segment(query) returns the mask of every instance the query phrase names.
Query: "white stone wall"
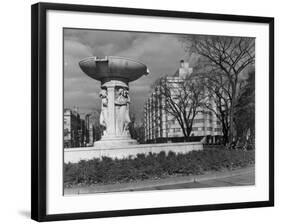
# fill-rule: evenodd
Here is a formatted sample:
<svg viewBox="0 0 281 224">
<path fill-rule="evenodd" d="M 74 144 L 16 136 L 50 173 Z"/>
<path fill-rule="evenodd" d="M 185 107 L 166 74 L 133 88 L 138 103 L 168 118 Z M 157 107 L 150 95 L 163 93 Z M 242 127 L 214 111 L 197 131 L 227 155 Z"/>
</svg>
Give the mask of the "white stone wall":
<svg viewBox="0 0 281 224">
<path fill-rule="evenodd" d="M 66 163 L 70 162 L 75 163 L 81 160 L 89 160 L 95 158 L 101 158 L 102 156 L 106 156 L 112 158 L 116 158 L 120 159 L 129 157 L 130 156 L 134 157 L 138 154 L 142 153 L 147 154 L 151 152 L 154 153 L 159 153 L 164 150 L 167 154 L 170 151 L 177 153 L 182 153 L 184 154 L 196 150 L 203 150 L 203 144 L 199 142 L 189 142 L 187 143 L 175 143 L 153 144 L 144 144 L 128 146 L 120 148 L 100 149 L 95 149 L 94 147 L 80 148 L 68 148 L 64 150 L 64 162 Z"/>
</svg>

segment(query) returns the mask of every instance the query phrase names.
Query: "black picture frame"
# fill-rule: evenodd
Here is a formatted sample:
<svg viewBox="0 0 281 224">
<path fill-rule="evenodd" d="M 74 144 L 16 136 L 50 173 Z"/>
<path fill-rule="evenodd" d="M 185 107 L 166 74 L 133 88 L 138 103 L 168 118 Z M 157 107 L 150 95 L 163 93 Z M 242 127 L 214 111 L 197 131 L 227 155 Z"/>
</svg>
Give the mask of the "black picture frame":
<svg viewBox="0 0 281 224">
<path fill-rule="evenodd" d="M 274 18 L 268 17 L 262 17 L 201 13 L 177 11 L 169 11 L 145 9 L 111 7 L 65 4 L 43 3 L 32 4 L 31 19 L 32 28 L 31 33 L 32 38 L 31 53 L 32 64 L 31 67 L 32 79 L 31 87 L 32 99 L 31 112 L 32 130 L 31 177 L 31 218 L 37 221 L 71 220 L 78 219 L 110 217 L 171 213 L 199 211 L 246 208 L 263 207 L 274 206 Z M 188 206 L 166 207 L 124 210 L 105 211 L 62 214 L 54 214 L 50 215 L 46 214 L 46 171 L 46 129 L 47 125 L 46 84 L 46 27 L 47 23 L 46 18 L 46 14 L 48 10 L 57 10 L 93 13 L 106 13 L 117 14 L 161 17 L 198 19 L 222 21 L 247 22 L 269 24 L 269 123 L 269 200 L 265 201 L 261 201 L 237 203 L 215 204 Z"/>
</svg>

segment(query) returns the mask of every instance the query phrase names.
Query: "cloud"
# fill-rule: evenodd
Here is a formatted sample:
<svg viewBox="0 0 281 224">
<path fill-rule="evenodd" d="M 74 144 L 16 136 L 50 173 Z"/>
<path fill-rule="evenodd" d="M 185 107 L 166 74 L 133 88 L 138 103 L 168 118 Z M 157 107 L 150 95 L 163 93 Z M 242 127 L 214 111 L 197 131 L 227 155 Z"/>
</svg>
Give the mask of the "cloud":
<svg viewBox="0 0 281 224">
<path fill-rule="evenodd" d="M 80 41 L 71 40 L 67 40 L 67 38 L 64 42 L 64 53 L 66 56 L 70 56 L 74 57 L 83 56 L 89 55 L 91 52 L 91 48 L 88 46 L 84 44 L 79 42 Z"/>
<path fill-rule="evenodd" d="M 99 30 L 90 30 L 70 29 L 66 29 L 64 33 L 65 37 L 65 40 L 76 41 L 88 47 L 91 51 L 90 55 L 94 55 L 105 56 L 117 52 L 131 46 L 133 41 L 140 36 L 136 33 L 128 32 L 115 32 Z"/>
<path fill-rule="evenodd" d="M 100 89 L 100 83 L 92 79 L 82 72 L 78 64 L 81 59 L 91 56 L 120 56 L 134 59 L 147 65 L 150 71 L 150 74 L 130 83 L 131 109 L 136 115 L 137 119 L 141 119 L 144 104 L 150 93 L 150 86 L 154 81 L 164 74 L 168 74 L 173 75 L 176 71 L 179 65 L 180 59 L 186 59 L 187 55 L 180 41 L 178 35 L 170 34 L 147 33 L 94 30 L 72 29 L 64 29 L 64 73 L 65 105 L 73 106 L 75 105 L 83 108 L 100 105 L 100 100 L 97 95 Z"/>
</svg>

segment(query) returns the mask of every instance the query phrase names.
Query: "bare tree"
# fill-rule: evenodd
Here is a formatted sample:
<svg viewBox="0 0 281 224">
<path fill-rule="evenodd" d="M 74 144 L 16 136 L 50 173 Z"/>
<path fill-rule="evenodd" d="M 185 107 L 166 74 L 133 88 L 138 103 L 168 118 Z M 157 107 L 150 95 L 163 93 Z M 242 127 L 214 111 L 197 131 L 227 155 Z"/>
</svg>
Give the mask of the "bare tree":
<svg viewBox="0 0 281 224">
<path fill-rule="evenodd" d="M 232 142 L 234 135 L 234 108 L 237 102 L 240 85 L 240 76 L 247 67 L 255 62 L 255 42 L 253 38 L 243 37 L 210 36 L 193 35 L 189 36 L 186 36 L 182 39 L 186 47 L 186 50 L 201 56 L 204 60 L 204 67 L 206 76 L 209 80 L 208 85 L 216 85 L 212 87 L 209 86 L 209 90 L 213 92 L 219 99 L 215 101 L 219 110 L 218 118 L 225 121 L 225 128 L 228 129 L 228 141 Z"/>
<path fill-rule="evenodd" d="M 230 106 L 231 104 L 229 96 L 229 91 L 230 87 L 229 83 L 225 80 L 223 76 L 218 74 L 207 74 L 203 73 L 201 77 L 201 84 L 204 85 L 205 89 L 205 97 L 204 107 L 213 112 L 220 122 L 221 124 L 223 136 L 224 144 L 228 143 L 229 136 L 230 122 L 229 118 L 230 110 Z M 213 104 L 213 102 L 215 104 L 215 108 Z"/>
<path fill-rule="evenodd" d="M 200 108 L 203 104 L 204 99 L 203 88 L 199 80 L 195 77 L 191 75 L 183 79 L 181 78 L 175 79 L 163 78 L 159 80 L 158 85 L 156 85 L 156 97 L 158 97 L 158 101 L 161 109 L 162 109 L 176 119 L 180 126 L 185 139 L 187 140 L 191 133 L 194 119 L 196 115 L 200 110 Z"/>
</svg>

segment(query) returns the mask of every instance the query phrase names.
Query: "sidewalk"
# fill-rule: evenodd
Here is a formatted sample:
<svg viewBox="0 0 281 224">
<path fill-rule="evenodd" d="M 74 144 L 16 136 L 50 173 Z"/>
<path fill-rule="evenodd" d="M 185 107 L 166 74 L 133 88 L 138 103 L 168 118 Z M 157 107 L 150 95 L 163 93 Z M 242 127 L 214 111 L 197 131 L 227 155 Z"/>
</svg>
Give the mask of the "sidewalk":
<svg viewBox="0 0 281 224">
<path fill-rule="evenodd" d="M 77 187 L 65 189 L 64 195 L 69 195 L 83 194 L 94 193 L 116 192 L 127 191 L 153 190 L 157 190 L 186 188 L 218 187 L 221 186 L 236 186 L 255 185 L 255 169 L 254 165 L 249 167 L 235 170 L 231 171 L 217 172 L 213 172 L 206 174 L 202 175 L 188 176 L 170 177 L 161 179 L 148 180 L 140 181 L 129 183 L 113 184 L 103 185 L 99 185 L 84 187 Z"/>
</svg>

